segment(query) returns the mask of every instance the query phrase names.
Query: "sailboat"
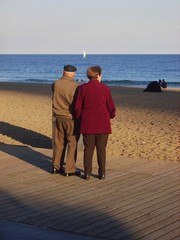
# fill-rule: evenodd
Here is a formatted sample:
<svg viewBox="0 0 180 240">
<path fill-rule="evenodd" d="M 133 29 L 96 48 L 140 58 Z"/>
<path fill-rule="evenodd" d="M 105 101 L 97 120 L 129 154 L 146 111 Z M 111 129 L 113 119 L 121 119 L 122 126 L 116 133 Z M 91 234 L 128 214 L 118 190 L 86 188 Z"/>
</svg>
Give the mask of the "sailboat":
<svg viewBox="0 0 180 240">
<path fill-rule="evenodd" d="M 86 53 L 87 52 L 83 51 L 83 58 L 86 58 Z"/>
</svg>

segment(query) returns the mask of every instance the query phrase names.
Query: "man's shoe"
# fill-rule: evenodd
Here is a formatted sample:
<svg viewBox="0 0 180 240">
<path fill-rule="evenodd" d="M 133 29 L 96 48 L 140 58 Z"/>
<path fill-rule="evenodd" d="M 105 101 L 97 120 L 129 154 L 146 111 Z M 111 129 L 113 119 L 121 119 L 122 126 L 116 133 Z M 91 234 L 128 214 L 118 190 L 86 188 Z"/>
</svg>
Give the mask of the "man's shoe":
<svg viewBox="0 0 180 240">
<path fill-rule="evenodd" d="M 81 172 L 79 171 L 75 171 L 77 172 L 69 173 L 64 173 L 65 178 L 66 177 L 73 176 L 80 176 L 81 174 Z"/>
<path fill-rule="evenodd" d="M 64 169 L 60 169 L 59 172 L 61 175 L 64 174 Z"/>
<path fill-rule="evenodd" d="M 76 170 L 75 174 L 76 176 L 80 176 L 81 174 L 82 173 L 78 170 Z"/>
<path fill-rule="evenodd" d="M 52 170 L 52 174 L 59 174 L 57 173 L 62 174 L 64 173 L 64 169 L 59 169 L 59 170 L 53 167 Z"/>
<path fill-rule="evenodd" d="M 52 170 L 52 174 L 58 174 L 59 172 L 59 170 L 53 167 Z"/>
</svg>

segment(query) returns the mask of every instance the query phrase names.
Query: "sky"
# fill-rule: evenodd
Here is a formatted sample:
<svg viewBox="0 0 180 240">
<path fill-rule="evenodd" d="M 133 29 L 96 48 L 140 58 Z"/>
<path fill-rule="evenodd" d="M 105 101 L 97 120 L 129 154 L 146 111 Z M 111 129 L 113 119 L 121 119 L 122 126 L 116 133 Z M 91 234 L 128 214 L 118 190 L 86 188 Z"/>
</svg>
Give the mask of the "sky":
<svg viewBox="0 0 180 240">
<path fill-rule="evenodd" d="M 0 0 L 0 54 L 80 54 L 85 50 L 87 54 L 180 54 L 180 0 Z"/>
</svg>

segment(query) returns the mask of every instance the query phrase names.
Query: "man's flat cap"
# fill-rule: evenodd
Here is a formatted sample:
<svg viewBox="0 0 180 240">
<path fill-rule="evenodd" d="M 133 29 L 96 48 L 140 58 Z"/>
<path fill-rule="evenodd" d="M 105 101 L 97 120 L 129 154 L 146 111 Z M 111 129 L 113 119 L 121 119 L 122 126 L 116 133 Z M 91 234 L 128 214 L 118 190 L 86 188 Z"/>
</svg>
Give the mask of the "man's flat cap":
<svg viewBox="0 0 180 240">
<path fill-rule="evenodd" d="M 77 71 L 76 67 L 75 67 L 71 65 L 65 65 L 64 67 L 64 71 L 71 72 L 76 72 Z"/>
</svg>

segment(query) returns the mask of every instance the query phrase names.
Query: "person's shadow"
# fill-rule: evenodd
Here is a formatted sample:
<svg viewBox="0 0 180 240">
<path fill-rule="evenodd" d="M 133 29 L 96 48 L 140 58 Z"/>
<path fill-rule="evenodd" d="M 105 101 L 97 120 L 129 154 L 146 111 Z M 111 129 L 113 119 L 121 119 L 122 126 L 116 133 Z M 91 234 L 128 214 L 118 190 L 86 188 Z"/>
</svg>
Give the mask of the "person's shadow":
<svg viewBox="0 0 180 240">
<path fill-rule="evenodd" d="M 24 144 L 28 145 L 32 147 L 42 148 L 46 148 L 51 149 L 52 147 L 52 140 L 48 137 L 39 133 L 17 126 L 4 122 L 0 122 L 0 133 L 7 136 Z"/>
<path fill-rule="evenodd" d="M 11 145 L 13 144 L 0 143 L 0 150 L 18 158 L 26 162 L 42 169 L 48 172 L 52 171 L 51 170 L 52 162 L 52 158 L 46 155 L 31 148 L 31 147 L 38 148 L 52 149 L 52 141 L 49 137 L 21 127 L 15 126 L 5 122 L 0 122 L 0 133 L 29 146 Z"/>
<path fill-rule="evenodd" d="M 4 152 L 8 154 L 26 162 L 47 172 L 50 173 L 51 173 L 52 168 L 52 158 L 27 146 L 22 146 L 9 144 L 5 144 L 0 142 L 0 151 Z"/>
</svg>

